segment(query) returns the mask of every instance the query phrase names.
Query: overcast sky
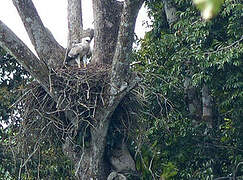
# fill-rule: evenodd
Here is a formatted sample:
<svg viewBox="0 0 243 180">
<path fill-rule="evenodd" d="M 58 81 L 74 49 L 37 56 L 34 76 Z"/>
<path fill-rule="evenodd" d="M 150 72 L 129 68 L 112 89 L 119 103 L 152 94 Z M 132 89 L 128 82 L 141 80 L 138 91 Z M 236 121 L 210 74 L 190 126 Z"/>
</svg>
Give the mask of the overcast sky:
<svg viewBox="0 0 243 180">
<path fill-rule="evenodd" d="M 66 47 L 67 37 L 67 0 L 33 0 L 39 14 L 45 26 L 49 28 L 58 42 L 63 46 Z M 11 0 L 0 0 L 0 19 L 22 39 L 33 51 L 33 48 L 28 37 L 20 18 Z M 93 16 L 91 0 L 83 0 L 83 19 L 84 29 L 88 28 L 93 27 Z M 144 21 L 148 20 L 145 8 L 141 8 L 137 21 L 135 33 L 140 37 L 143 37 L 146 30 L 146 27 L 142 25 Z"/>
</svg>

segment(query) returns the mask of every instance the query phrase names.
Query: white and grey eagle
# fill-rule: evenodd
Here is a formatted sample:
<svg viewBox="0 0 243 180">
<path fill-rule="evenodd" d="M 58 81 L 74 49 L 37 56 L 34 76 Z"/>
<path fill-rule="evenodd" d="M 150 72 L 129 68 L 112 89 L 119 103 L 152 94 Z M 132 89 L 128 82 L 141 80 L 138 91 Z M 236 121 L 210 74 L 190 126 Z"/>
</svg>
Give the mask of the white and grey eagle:
<svg viewBox="0 0 243 180">
<path fill-rule="evenodd" d="M 90 37 L 86 37 L 84 38 L 83 38 L 81 43 L 74 44 L 68 53 L 67 62 L 69 62 L 74 59 L 77 63 L 79 68 L 81 68 L 81 61 L 83 61 L 84 67 L 85 69 L 88 62 L 88 57 L 90 57 L 92 53 L 91 50 L 90 44 L 91 40 Z"/>
</svg>

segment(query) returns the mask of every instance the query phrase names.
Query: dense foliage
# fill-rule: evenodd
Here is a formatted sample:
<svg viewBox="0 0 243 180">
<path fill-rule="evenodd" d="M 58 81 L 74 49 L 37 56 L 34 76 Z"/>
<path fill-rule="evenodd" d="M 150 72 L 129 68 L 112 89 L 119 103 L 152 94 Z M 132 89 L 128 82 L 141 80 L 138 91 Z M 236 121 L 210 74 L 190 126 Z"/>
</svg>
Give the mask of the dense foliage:
<svg viewBox="0 0 243 180">
<path fill-rule="evenodd" d="M 231 177 L 242 174 L 242 165 L 241 171 L 235 172 L 237 165 L 243 161 L 243 132 L 242 111 L 243 93 L 242 40 L 242 4 L 238 1 L 233 1 L 229 0 L 225 2 L 221 11 L 216 18 L 210 21 L 205 21 L 201 19 L 200 14 L 193 5 L 191 1 L 178 1 L 174 2 L 177 10 L 178 21 L 170 28 L 166 21 L 165 13 L 163 10 L 163 3 L 159 1 L 148 2 L 149 14 L 153 19 L 152 30 L 146 34 L 141 46 L 135 57 L 135 61 L 141 61 L 141 64 L 136 67 L 145 77 L 145 82 L 147 89 L 146 97 L 148 101 L 148 109 L 145 114 L 143 123 L 147 123 L 146 131 L 143 135 L 145 144 L 142 148 L 142 158 L 138 157 L 137 166 L 143 173 L 143 179 L 152 179 L 156 178 L 173 179 L 212 179 L 218 177 L 227 176 Z M 201 88 L 206 84 L 209 88 L 213 103 L 213 117 L 212 128 L 208 127 L 206 122 L 201 119 L 190 116 L 186 100 L 184 98 L 185 94 L 184 83 L 189 76 L 192 80 L 192 84 L 196 88 L 199 100 L 201 97 Z"/>
<path fill-rule="evenodd" d="M 27 72 L 23 70 L 20 65 L 16 61 L 16 60 L 7 53 L 0 47 L 0 143 L 1 141 L 0 148 L 0 162 L 1 160 L 0 169 L 0 177 L 7 177 L 9 173 L 13 171 L 13 164 L 11 160 L 11 154 L 5 151 L 6 150 L 4 144 L 8 143 L 8 137 L 13 134 L 13 130 L 19 122 L 17 117 L 15 118 L 16 122 L 14 124 L 10 129 L 5 127 L 10 124 L 10 116 L 14 116 L 13 105 L 19 97 L 19 93 L 17 93 L 19 89 L 23 88 L 24 85 L 28 76 Z"/>
<path fill-rule="evenodd" d="M 7 53 L 0 47 L 0 123 L 0 179 L 32 179 L 39 178 L 60 179 L 65 178 L 72 179 L 73 177 L 72 166 L 69 160 L 63 156 L 61 145 L 59 141 L 51 140 L 51 139 L 56 137 L 55 135 L 45 140 L 39 139 L 38 136 L 34 136 L 35 128 L 33 130 L 33 134 L 18 134 L 21 129 L 21 118 L 17 112 L 18 107 L 14 106 L 19 99 L 24 98 L 23 94 L 28 83 L 32 81 L 31 77 L 29 75 L 16 61 L 12 56 Z M 25 135 L 31 142 L 27 144 L 24 140 L 23 144 L 15 143 L 22 140 Z M 54 145 L 49 142 L 57 142 Z M 32 161 L 27 161 L 29 157 Z"/>
</svg>

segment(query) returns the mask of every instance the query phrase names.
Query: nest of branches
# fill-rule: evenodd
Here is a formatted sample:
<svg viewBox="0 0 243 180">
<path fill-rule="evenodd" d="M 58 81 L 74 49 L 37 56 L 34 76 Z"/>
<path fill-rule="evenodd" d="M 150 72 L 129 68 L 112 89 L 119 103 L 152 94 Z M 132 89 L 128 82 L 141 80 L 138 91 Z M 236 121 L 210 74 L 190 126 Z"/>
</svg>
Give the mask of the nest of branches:
<svg viewBox="0 0 243 180">
<path fill-rule="evenodd" d="M 44 145 L 46 149 L 56 147 L 60 148 L 63 141 L 67 136 L 71 137 L 75 145 L 82 143 L 84 139 L 88 141 L 90 137 L 90 133 L 89 130 L 96 122 L 95 116 L 97 107 L 106 106 L 108 102 L 110 82 L 110 76 L 111 66 L 102 66 L 102 67 L 91 65 L 86 69 L 81 69 L 74 67 L 67 67 L 58 69 L 50 75 L 50 85 L 54 94 L 58 95 L 57 99 L 54 100 L 37 82 L 31 82 L 22 93 L 24 94 L 16 104 L 18 115 L 21 119 L 21 125 L 18 130 L 17 136 L 15 136 L 15 145 L 20 153 L 28 159 L 30 155 L 37 151 L 39 147 Z M 113 114 L 109 131 L 108 144 L 111 149 L 114 146 L 118 139 L 123 139 L 135 129 L 134 126 L 139 115 L 138 109 L 141 109 L 141 100 L 138 91 L 132 91 L 127 94 L 118 106 Z M 72 117 L 72 121 L 68 118 L 67 113 L 75 114 Z"/>
<path fill-rule="evenodd" d="M 20 111 L 24 122 L 23 127 L 28 127 L 28 124 L 32 124 L 36 121 L 38 121 L 38 125 L 44 127 L 48 124 L 52 124 L 63 133 L 70 133 L 72 128 L 81 121 L 88 123 L 92 126 L 91 119 L 95 120 L 95 115 L 97 106 L 105 106 L 107 102 L 105 94 L 109 91 L 109 86 L 110 76 L 109 78 L 110 67 L 89 66 L 87 69 L 81 69 L 74 67 L 67 67 L 58 69 L 50 75 L 50 91 L 56 95 L 56 99 L 53 99 L 37 82 L 33 82 L 26 88 L 25 93 L 21 100 L 22 108 Z M 72 117 L 72 123 L 65 113 L 75 114 Z"/>
<path fill-rule="evenodd" d="M 103 66 L 91 65 L 86 69 L 81 69 L 73 67 L 63 68 L 57 69 L 51 76 L 51 87 L 56 90 L 55 94 L 58 94 L 58 98 L 55 104 L 57 110 L 64 111 L 68 110 L 73 111 L 76 115 L 78 119 L 95 118 L 96 107 L 101 105 L 103 106 L 107 105 L 108 101 L 106 98 L 106 94 L 107 94 L 109 90 L 110 76 L 110 72 L 111 66 Z"/>
</svg>

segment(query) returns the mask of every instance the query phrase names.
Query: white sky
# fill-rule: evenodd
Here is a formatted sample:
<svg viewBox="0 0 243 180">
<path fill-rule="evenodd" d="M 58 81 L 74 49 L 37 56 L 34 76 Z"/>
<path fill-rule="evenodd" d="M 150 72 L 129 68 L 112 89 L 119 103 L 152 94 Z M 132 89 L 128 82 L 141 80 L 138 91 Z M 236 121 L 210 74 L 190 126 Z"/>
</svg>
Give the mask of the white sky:
<svg viewBox="0 0 243 180">
<path fill-rule="evenodd" d="M 67 0 L 33 0 L 39 14 L 45 26 L 51 31 L 58 42 L 64 47 L 66 47 L 67 37 Z M 15 32 L 17 36 L 21 39 L 29 46 L 32 51 L 34 51 L 30 41 L 19 16 L 11 0 L 0 0 L 0 20 L 4 22 L 11 30 Z M 82 0 L 83 12 L 83 19 L 84 29 L 88 28 L 93 27 L 93 16 L 91 0 Z M 144 26 L 142 25 L 144 21 L 148 21 L 149 20 L 146 14 L 146 9 L 144 7 L 140 11 L 139 16 L 137 20 L 136 29 L 135 31 L 139 38 L 144 37 L 145 30 L 149 30 Z"/>
</svg>

